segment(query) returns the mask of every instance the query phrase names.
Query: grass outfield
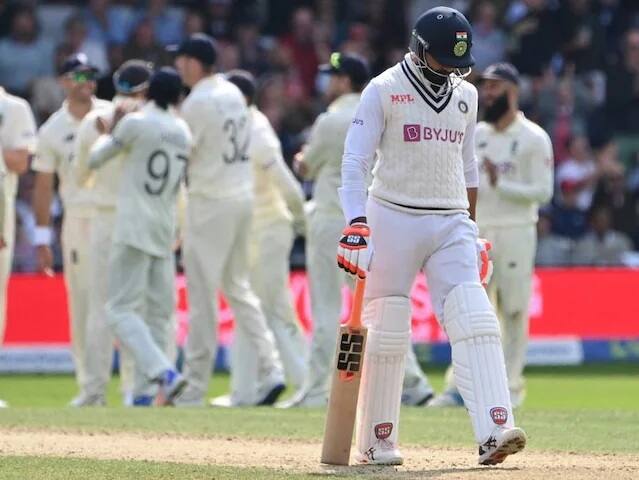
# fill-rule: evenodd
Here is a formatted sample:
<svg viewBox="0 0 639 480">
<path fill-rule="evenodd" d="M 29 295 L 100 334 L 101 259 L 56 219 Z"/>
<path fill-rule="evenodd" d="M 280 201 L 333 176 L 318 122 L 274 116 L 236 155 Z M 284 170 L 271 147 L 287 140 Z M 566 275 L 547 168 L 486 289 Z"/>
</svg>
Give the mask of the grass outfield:
<svg viewBox="0 0 639 480">
<path fill-rule="evenodd" d="M 265 442 L 292 442 L 289 451 L 321 441 L 324 417 L 324 410 L 228 409 L 127 409 L 118 406 L 92 409 L 63 408 L 76 391 L 73 378 L 65 376 L 1 376 L 0 381 L 0 396 L 11 404 L 12 408 L 0 412 L 0 433 L 21 435 L 25 432 L 60 432 L 67 434 L 104 435 L 107 440 L 127 435 L 134 439 L 148 437 L 184 439 L 195 442 L 213 443 L 213 439 Z M 528 432 L 531 455 L 543 455 L 544 451 L 563 452 L 567 455 L 625 455 L 639 459 L 639 365 L 604 365 L 584 367 L 534 368 L 528 370 L 528 397 L 525 407 L 516 412 L 518 423 Z M 9 450 L 0 448 L 0 479 L 99 479 L 106 478 L 129 479 L 165 478 L 196 479 L 228 479 L 314 478 L 326 472 L 280 471 L 271 465 L 266 469 L 250 464 L 239 466 L 229 459 L 229 465 L 206 465 L 206 456 L 193 458 L 187 465 L 170 461 L 159 462 L 154 458 L 136 461 L 137 455 L 126 456 L 127 461 L 120 460 L 114 445 L 113 457 L 75 458 L 73 451 L 58 455 L 66 458 L 40 457 L 36 448 L 13 456 Z M 474 446 L 469 420 L 464 410 L 405 408 L 402 413 L 402 445 L 436 449 L 449 448 L 454 455 L 471 458 Z M 224 393 L 228 384 L 228 377 L 216 375 L 211 387 L 211 396 Z M 352 476 L 352 471 L 338 472 L 340 478 L 378 477 L 378 473 L 368 470 Z M 430 370 L 429 374 L 435 387 L 442 388 L 443 370 Z M 110 405 L 119 405 L 117 383 L 113 380 L 109 389 Z M 436 475 L 417 476 L 409 472 L 399 471 L 400 478 L 441 478 Z M 538 478 L 534 476 L 520 477 L 513 474 L 494 478 Z M 464 478 L 475 478 L 473 471 L 464 471 Z M 639 478 L 639 471 L 633 470 L 628 478 Z M 540 478 L 554 478 L 540 471 Z M 442 478 L 457 478 L 442 472 Z M 479 471 L 477 478 L 489 478 Z M 615 478 L 627 478 L 617 473 Z"/>
</svg>

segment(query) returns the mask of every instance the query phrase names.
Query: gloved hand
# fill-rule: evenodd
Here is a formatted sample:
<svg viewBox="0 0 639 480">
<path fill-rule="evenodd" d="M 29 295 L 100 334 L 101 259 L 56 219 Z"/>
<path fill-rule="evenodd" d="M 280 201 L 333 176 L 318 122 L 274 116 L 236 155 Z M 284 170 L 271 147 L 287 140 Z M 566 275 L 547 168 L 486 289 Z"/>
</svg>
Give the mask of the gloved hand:
<svg viewBox="0 0 639 480">
<path fill-rule="evenodd" d="M 493 263 L 488 253 L 492 248 L 491 244 L 487 239 L 478 238 L 476 243 L 478 259 L 478 266 L 481 284 L 485 286 L 489 283 L 493 273 Z"/>
<path fill-rule="evenodd" d="M 341 238 L 338 245 L 337 260 L 338 266 L 350 274 L 365 278 L 368 270 L 373 251 L 370 239 L 370 229 L 365 222 L 354 222 L 343 230 Z"/>
</svg>

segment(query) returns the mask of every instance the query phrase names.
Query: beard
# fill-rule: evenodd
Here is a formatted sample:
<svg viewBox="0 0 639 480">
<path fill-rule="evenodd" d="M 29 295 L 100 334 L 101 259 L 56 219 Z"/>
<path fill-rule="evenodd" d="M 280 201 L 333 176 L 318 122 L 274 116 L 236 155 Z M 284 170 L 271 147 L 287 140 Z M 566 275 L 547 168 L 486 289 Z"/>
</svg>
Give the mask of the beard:
<svg viewBox="0 0 639 480">
<path fill-rule="evenodd" d="M 421 72 L 424 77 L 431 83 L 435 85 L 440 86 L 444 85 L 448 80 L 448 75 L 444 72 L 439 72 L 438 71 L 439 75 L 428 69 L 424 67 L 420 67 Z"/>
<path fill-rule="evenodd" d="M 484 114 L 484 120 L 489 123 L 493 124 L 500 120 L 505 113 L 507 113 L 510 107 L 508 97 L 506 93 L 503 93 L 502 95 L 496 98 L 494 102 L 490 105 L 485 107 Z"/>
</svg>

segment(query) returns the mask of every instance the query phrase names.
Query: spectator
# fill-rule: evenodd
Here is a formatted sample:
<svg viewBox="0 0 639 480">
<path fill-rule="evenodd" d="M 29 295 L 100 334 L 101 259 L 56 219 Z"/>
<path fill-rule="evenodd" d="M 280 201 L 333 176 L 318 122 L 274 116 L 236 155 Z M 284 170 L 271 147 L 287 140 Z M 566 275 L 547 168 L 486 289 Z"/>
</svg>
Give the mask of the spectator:
<svg viewBox="0 0 639 480">
<path fill-rule="evenodd" d="M 551 229 L 552 225 L 551 213 L 547 211 L 540 211 L 537 226 L 537 234 L 538 240 L 535 264 L 539 266 L 563 266 L 571 264 L 571 253 L 574 245 L 574 241 L 568 238 L 553 233 Z"/>
<path fill-rule="evenodd" d="M 123 52 L 125 60 L 134 59 L 140 59 L 152 63 L 157 66 L 162 66 L 170 64 L 172 59 L 166 49 L 155 41 L 152 21 L 148 18 L 142 18 L 132 31 L 131 36 L 124 47 Z"/>
<path fill-rule="evenodd" d="M 113 75 L 124 62 L 124 47 L 121 45 L 112 44 L 108 50 L 108 60 L 110 67 L 110 71 L 99 78 L 97 82 L 96 95 L 99 99 L 112 100 L 116 92 L 113 82 Z"/>
<path fill-rule="evenodd" d="M 130 32 L 132 20 L 130 11 L 123 7 L 113 7 L 110 0 L 89 0 L 88 5 L 85 9 L 83 16 L 88 28 L 88 35 L 91 40 L 99 42 L 105 46 L 113 43 L 122 44 L 126 42 Z"/>
<path fill-rule="evenodd" d="M 560 35 L 562 46 L 562 52 L 564 56 L 564 61 L 578 74 L 601 68 L 603 60 L 605 34 L 592 10 L 592 0 L 567 0 L 561 4 L 560 15 Z"/>
<path fill-rule="evenodd" d="M 40 77 L 33 83 L 31 103 L 36 120 L 38 124 L 43 123 L 53 113 L 60 108 L 65 98 L 65 93 L 57 77 L 50 76 Z M 57 73 L 65 60 L 74 52 L 68 44 L 61 44 L 56 48 L 55 55 L 55 69 Z"/>
<path fill-rule="evenodd" d="M 291 22 L 291 33 L 283 37 L 280 42 L 283 57 L 287 59 L 288 66 L 297 71 L 306 96 L 310 96 L 314 93 L 315 79 L 317 72 L 319 61 L 316 49 L 315 38 L 315 23 L 313 11 L 309 8 L 303 7 L 296 10 L 293 14 Z"/>
<path fill-rule="evenodd" d="M 231 30 L 232 0 L 208 0 L 208 7 L 207 11 L 208 15 L 208 30 L 211 35 L 217 39 L 229 39 L 231 36 Z"/>
<path fill-rule="evenodd" d="M 555 234 L 569 238 L 576 239 L 580 237 L 586 232 L 587 224 L 586 213 L 577 206 L 578 191 L 576 183 L 568 181 L 564 181 L 560 186 L 562 200 L 560 204 L 556 204 L 552 210 L 552 230 Z"/>
<path fill-rule="evenodd" d="M 619 170 L 615 172 L 610 172 L 601 178 L 594 195 L 593 204 L 594 209 L 606 208 L 609 212 L 612 228 L 629 236 L 633 241 L 635 249 L 639 250 L 639 192 L 633 192 L 627 188 L 623 171 Z"/>
<path fill-rule="evenodd" d="M 205 25 L 206 23 L 204 17 L 196 10 L 188 10 L 184 18 L 183 30 L 184 32 L 184 37 L 188 37 L 196 33 L 203 33 L 205 30 Z"/>
<path fill-rule="evenodd" d="M 476 18 L 473 24 L 473 47 L 472 51 L 476 61 L 474 69 L 481 72 L 489 65 L 503 61 L 505 54 L 505 47 L 507 43 L 507 38 L 504 32 L 497 24 L 498 20 L 497 15 L 498 15 L 497 8 L 493 2 L 485 0 L 478 4 Z"/>
<path fill-rule="evenodd" d="M 29 97 L 31 85 L 38 77 L 53 75 L 53 51 L 49 42 L 39 36 L 37 21 L 33 9 L 29 7 L 24 6 L 16 9 L 11 20 L 10 35 L 0 41 L 0 84 L 13 94 L 23 97 Z"/>
<path fill-rule="evenodd" d="M 511 59 L 522 75 L 541 76 L 549 65 L 558 45 L 558 24 L 555 12 L 551 5 L 549 0 L 525 0 L 526 14 L 512 25 L 510 33 L 510 40 L 511 48 L 510 53 Z"/>
<path fill-rule="evenodd" d="M 65 22 L 65 28 L 64 43 L 71 49 L 71 53 L 84 53 L 87 57 L 91 59 L 93 65 L 97 67 L 102 74 L 109 70 L 109 64 L 105 46 L 102 42 L 91 39 L 88 35 L 88 28 L 82 16 L 78 15 L 73 15 Z"/>
<path fill-rule="evenodd" d="M 140 13 L 140 17 L 145 17 L 149 19 L 152 25 L 156 42 L 163 46 L 177 44 L 184 37 L 183 22 L 183 11 L 173 8 L 168 8 L 168 0 L 149 0 L 146 8 Z"/>
<path fill-rule="evenodd" d="M 626 34 L 622 43 L 622 61 L 611 66 L 608 70 L 606 96 L 607 117 L 616 132 L 629 133 L 639 133 L 639 29 L 631 29 Z"/>
<path fill-rule="evenodd" d="M 260 36 L 260 30 L 256 19 L 249 18 L 244 20 L 237 25 L 235 37 L 239 48 L 240 62 L 241 68 L 249 71 L 258 76 L 266 72 L 270 66 L 268 62 L 268 52 Z"/>
<path fill-rule="evenodd" d="M 576 207 L 585 212 L 590 208 L 598 176 L 598 170 L 591 152 L 588 140 L 585 136 L 575 136 L 569 142 L 569 158 L 562 163 L 557 170 L 556 179 L 560 185 L 565 182 L 573 184 L 577 195 L 576 202 Z"/>
<path fill-rule="evenodd" d="M 573 261 L 577 265 L 614 266 L 623 264 L 623 255 L 631 251 L 632 247 L 630 239 L 622 232 L 616 231 L 611 228 L 611 215 L 610 210 L 606 207 L 598 207 L 592 211 L 590 218 L 590 230 L 584 237 L 577 241 L 575 247 Z"/>
</svg>

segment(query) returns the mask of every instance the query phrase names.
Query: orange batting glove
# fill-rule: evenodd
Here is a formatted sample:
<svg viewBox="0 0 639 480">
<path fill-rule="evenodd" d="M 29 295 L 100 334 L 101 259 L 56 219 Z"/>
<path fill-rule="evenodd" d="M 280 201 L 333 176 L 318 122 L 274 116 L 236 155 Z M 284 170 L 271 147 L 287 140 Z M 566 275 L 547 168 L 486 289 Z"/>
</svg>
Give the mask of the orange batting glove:
<svg viewBox="0 0 639 480">
<path fill-rule="evenodd" d="M 488 252 L 492 249 L 492 245 L 487 239 L 478 238 L 476 243 L 478 258 L 478 265 L 481 284 L 486 287 L 490 281 L 493 273 L 493 263 Z"/>
<path fill-rule="evenodd" d="M 338 266 L 351 275 L 356 275 L 361 278 L 365 278 L 369 267 L 370 260 L 372 256 L 372 246 L 370 242 L 370 227 L 364 222 L 354 222 L 343 230 L 341 238 L 338 245 L 337 260 Z"/>
</svg>

